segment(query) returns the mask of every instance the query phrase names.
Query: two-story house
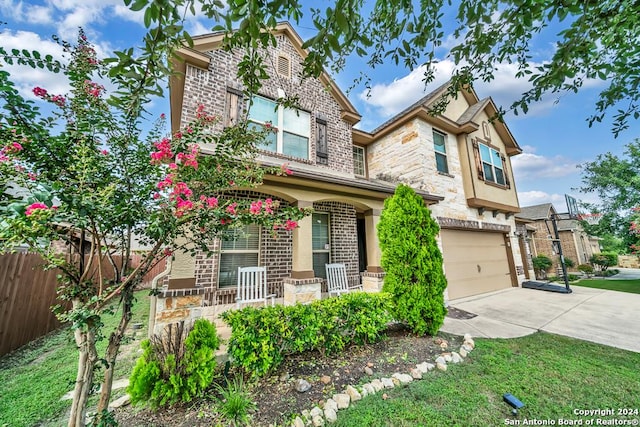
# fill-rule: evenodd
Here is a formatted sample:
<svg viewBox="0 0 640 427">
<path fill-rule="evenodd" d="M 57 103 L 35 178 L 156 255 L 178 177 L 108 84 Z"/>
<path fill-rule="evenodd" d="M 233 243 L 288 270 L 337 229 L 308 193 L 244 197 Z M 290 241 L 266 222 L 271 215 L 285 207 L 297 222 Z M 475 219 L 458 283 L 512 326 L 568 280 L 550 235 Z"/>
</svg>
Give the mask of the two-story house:
<svg viewBox="0 0 640 427">
<path fill-rule="evenodd" d="M 587 234 L 578 220 L 569 218 L 568 215 L 559 215 L 551 202 L 537 205 L 522 207 L 521 212 L 517 214 L 518 220 L 527 222 L 535 228 L 530 238 L 533 257 L 543 255 L 551 259 L 553 264 L 552 268 L 553 274 L 561 270 L 558 247 L 554 244 L 556 240 L 555 232 L 552 221 L 552 217 L 556 217 L 556 224 L 559 239 L 564 257 L 572 261 L 574 266 L 568 269 L 574 271 L 579 264 L 588 264 L 592 255 L 600 252 L 598 239 Z"/>
<path fill-rule="evenodd" d="M 300 222 L 298 228 L 273 237 L 268 230 L 248 226 L 244 233 L 226 236 L 213 244 L 216 252 L 214 257 L 177 255 L 168 278 L 169 288 L 190 288 L 213 287 L 218 289 L 215 303 L 231 303 L 234 297 L 234 273 L 238 266 L 259 265 L 267 267 L 270 290 L 287 301 L 288 290 L 298 288 L 297 302 L 318 296 L 298 291 L 306 286 L 323 283 L 326 263 L 344 263 L 353 281 L 361 279 L 366 290 L 379 290 L 383 280 L 376 229 L 385 199 L 392 195 L 398 182 L 410 183 L 424 200 L 441 226 L 440 240 L 449 284 L 448 295 L 450 299 L 516 286 L 525 278 L 515 231 L 514 214 L 519 211 L 510 158 L 521 151 L 506 124 L 491 120 L 497 110 L 490 98 L 479 100 L 472 88 L 459 93 L 442 114 L 433 117 L 428 107 L 443 94 L 447 86 L 440 87 L 370 133 L 353 128 L 361 116 L 343 93 L 325 73 L 318 79 L 301 79 L 301 61 L 307 54 L 297 33 L 287 23 L 278 25 L 275 34 L 279 45 L 265 51 L 264 56 L 270 76 L 249 108 L 236 73 L 241 54 L 220 49 L 222 33 L 193 37 L 193 47 L 179 50 L 183 61 L 175 62 L 182 74 L 171 79 L 171 118 L 174 131 L 195 116 L 198 104 L 204 104 L 207 110 L 223 117 L 220 127 L 234 123 L 243 113 L 255 127 L 270 122 L 278 130 L 261 148 L 259 162 L 277 165 L 287 162 L 294 175 L 285 177 L 267 176 L 263 185 L 251 192 L 238 191 L 237 196 L 271 197 L 293 206 L 314 207 L 314 213 Z M 286 95 L 297 95 L 300 101 L 297 110 L 277 106 L 276 99 Z"/>
</svg>

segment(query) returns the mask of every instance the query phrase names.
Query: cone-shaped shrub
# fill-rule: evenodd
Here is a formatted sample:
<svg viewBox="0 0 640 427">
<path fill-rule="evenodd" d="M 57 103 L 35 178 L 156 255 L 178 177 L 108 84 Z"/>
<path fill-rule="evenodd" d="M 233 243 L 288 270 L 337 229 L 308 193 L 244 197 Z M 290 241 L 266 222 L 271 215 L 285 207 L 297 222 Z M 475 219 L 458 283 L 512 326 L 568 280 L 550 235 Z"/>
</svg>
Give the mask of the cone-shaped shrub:
<svg viewBox="0 0 640 427">
<path fill-rule="evenodd" d="M 439 228 L 421 197 L 417 195 L 411 187 L 401 184 L 396 189 L 394 196 L 385 201 L 377 231 L 382 253 L 381 264 L 386 273 L 383 290 L 391 294 L 396 319 L 406 323 L 414 333 L 421 335 L 426 333 L 435 335 L 443 323 L 446 313 L 443 292 L 447 285 L 443 270 L 443 259 L 436 240 Z"/>
</svg>

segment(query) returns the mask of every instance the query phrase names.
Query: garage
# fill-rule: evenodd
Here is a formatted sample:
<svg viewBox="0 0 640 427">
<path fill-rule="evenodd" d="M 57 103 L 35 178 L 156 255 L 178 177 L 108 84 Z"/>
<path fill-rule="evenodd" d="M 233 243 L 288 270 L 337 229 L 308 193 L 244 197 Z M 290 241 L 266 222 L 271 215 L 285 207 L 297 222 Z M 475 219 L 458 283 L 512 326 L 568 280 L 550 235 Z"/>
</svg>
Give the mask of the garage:
<svg viewBox="0 0 640 427">
<path fill-rule="evenodd" d="M 448 282 L 448 299 L 455 299 L 511 287 L 512 283 L 507 250 L 511 253 L 511 249 L 506 247 L 504 235 L 500 233 L 446 229 L 441 231 L 444 263 L 445 271 Z"/>
</svg>

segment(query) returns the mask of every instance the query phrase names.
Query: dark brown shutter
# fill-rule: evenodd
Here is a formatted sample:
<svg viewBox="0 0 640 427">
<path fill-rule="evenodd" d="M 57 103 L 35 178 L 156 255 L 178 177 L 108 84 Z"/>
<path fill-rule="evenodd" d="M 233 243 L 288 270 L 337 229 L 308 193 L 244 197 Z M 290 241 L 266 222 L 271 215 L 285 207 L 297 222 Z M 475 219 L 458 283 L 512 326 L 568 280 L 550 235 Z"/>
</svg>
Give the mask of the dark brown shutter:
<svg viewBox="0 0 640 427">
<path fill-rule="evenodd" d="M 479 179 L 485 181 L 481 158 L 480 156 L 479 147 L 477 140 L 473 140 L 472 143 L 474 154 L 475 161 L 477 169 Z"/>
<path fill-rule="evenodd" d="M 506 158 L 502 153 L 501 155 L 502 165 L 505 182 L 507 188 L 510 188 L 510 182 L 506 165 Z"/>
<path fill-rule="evenodd" d="M 226 107 L 226 115 L 225 126 L 233 126 L 237 125 L 242 118 L 244 111 L 243 93 L 241 91 L 231 88 L 227 88 Z"/>
<path fill-rule="evenodd" d="M 328 146 L 327 127 L 327 123 L 324 119 L 316 118 L 317 131 L 316 146 L 316 151 L 317 163 L 325 165 L 328 164 Z"/>
</svg>

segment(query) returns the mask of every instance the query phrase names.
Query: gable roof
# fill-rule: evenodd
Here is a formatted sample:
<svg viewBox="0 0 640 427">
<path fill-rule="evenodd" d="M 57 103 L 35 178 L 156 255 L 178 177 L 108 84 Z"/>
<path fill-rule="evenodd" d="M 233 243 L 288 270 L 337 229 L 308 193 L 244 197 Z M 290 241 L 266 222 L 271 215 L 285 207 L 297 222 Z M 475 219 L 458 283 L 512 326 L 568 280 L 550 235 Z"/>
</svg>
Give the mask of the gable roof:
<svg viewBox="0 0 640 427">
<path fill-rule="evenodd" d="M 521 218 L 531 220 L 536 220 L 549 219 L 552 213 L 556 213 L 555 209 L 551 203 L 550 203 L 521 207 L 521 211 L 515 215 L 517 218 Z"/>
<path fill-rule="evenodd" d="M 498 108 L 490 97 L 480 100 L 474 90 L 469 86 L 459 92 L 465 99 L 469 105 L 460 117 L 454 119 L 440 115 L 432 115 L 430 110 L 434 103 L 447 94 L 447 90 L 451 84 L 451 80 L 449 80 L 370 132 L 354 129 L 353 136 L 354 142 L 366 145 L 397 128 L 403 124 L 417 117 L 421 118 L 426 121 L 435 124 L 440 128 L 454 134 L 471 133 L 479 129 L 480 124 L 474 121 L 482 111 L 486 111 L 489 117 L 495 116 L 498 112 Z M 493 123 L 497 132 L 505 144 L 507 155 L 521 154 L 522 150 L 506 124 L 500 120 L 495 120 Z"/>
<path fill-rule="evenodd" d="M 193 47 L 181 47 L 176 53 L 178 58 L 172 60 L 173 69 L 180 75 L 173 75 L 170 79 L 171 124 L 173 131 L 178 129 L 181 115 L 185 81 L 183 77 L 185 72 L 187 63 L 194 66 L 207 70 L 212 58 L 206 52 L 221 48 L 225 33 L 217 32 L 193 37 Z M 353 105 L 327 73 L 323 71 L 319 79 L 329 90 L 341 109 L 341 118 L 353 125 L 360 121 L 361 116 Z M 273 31 L 274 35 L 285 35 L 291 42 L 294 48 L 303 59 L 308 56 L 308 51 L 302 48 L 303 40 L 288 22 L 283 22 L 276 25 Z"/>
</svg>

